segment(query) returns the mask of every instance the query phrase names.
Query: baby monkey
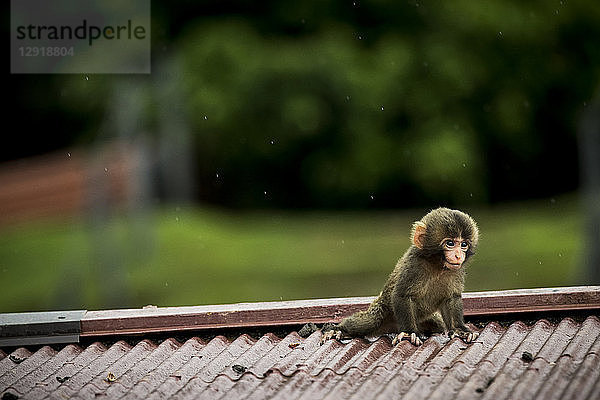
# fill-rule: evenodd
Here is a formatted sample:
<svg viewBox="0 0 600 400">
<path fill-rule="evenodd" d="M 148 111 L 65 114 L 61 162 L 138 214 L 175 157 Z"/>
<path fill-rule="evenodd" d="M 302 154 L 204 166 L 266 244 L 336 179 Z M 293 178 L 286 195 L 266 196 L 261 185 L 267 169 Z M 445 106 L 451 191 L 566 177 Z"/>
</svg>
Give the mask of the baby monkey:
<svg viewBox="0 0 600 400">
<path fill-rule="evenodd" d="M 479 336 L 464 324 L 462 299 L 461 295 L 464 289 L 465 263 L 475 252 L 478 242 L 478 229 L 476 223 L 470 216 L 463 212 L 446 208 L 438 208 L 428 213 L 419 221 L 414 223 L 411 235 L 412 244 L 399 261 L 386 282 L 382 291 L 366 310 L 355 313 L 329 328 L 323 328 L 324 333 L 320 344 L 333 338 L 372 336 L 393 332 L 400 332 L 393 341 L 394 345 L 405 339 L 416 345 L 421 345 L 428 335 L 447 331 L 450 337 L 459 337 L 468 344 Z"/>
</svg>

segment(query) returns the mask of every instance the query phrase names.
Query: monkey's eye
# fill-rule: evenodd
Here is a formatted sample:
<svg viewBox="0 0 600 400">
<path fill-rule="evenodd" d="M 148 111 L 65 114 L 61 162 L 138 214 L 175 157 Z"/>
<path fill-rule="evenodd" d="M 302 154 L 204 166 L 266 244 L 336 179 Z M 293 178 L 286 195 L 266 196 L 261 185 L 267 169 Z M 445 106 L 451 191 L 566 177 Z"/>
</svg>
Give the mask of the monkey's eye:
<svg viewBox="0 0 600 400">
<path fill-rule="evenodd" d="M 455 247 L 455 242 L 456 241 L 448 239 L 450 240 L 447 240 L 444 244 L 446 247 L 451 248 Z"/>
<path fill-rule="evenodd" d="M 469 246 L 468 242 L 464 241 L 462 241 L 461 244 L 461 249 L 465 250 L 469 248 Z"/>
</svg>

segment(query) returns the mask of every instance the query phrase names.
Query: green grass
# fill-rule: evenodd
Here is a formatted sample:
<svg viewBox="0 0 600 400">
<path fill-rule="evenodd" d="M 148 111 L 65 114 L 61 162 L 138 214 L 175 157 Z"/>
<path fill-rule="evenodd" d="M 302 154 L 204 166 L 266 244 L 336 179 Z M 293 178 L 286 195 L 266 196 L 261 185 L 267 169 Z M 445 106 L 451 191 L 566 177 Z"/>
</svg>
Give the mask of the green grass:
<svg viewBox="0 0 600 400">
<path fill-rule="evenodd" d="M 97 226 L 82 220 L 64 222 L 50 221 L 24 224 L 0 229 L 0 312 L 28 311 L 77 308 L 138 307 L 148 304 L 168 306 L 373 295 L 378 293 L 386 277 L 409 244 L 408 235 L 412 221 L 420 218 L 424 211 L 340 213 L 330 212 L 259 212 L 237 213 L 211 209 L 178 208 L 174 207 L 148 213 L 143 217 L 121 216 Z M 468 210 L 478 222 L 482 234 L 479 251 L 469 269 L 467 291 L 571 285 L 578 283 L 582 273 L 582 218 L 576 198 L 570 198 Z"/>
</svg>

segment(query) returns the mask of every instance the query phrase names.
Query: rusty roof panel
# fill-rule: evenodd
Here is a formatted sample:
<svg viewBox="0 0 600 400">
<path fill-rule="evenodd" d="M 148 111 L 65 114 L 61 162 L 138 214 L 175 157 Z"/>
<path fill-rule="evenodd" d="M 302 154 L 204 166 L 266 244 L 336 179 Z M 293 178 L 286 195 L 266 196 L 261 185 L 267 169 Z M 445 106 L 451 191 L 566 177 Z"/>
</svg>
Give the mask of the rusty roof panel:
<svg viewBox="0 0 600 400">
<path fill-rule="evenodd" d="M 195 337 L 180 342 L 172 338 L 156 343 L 144 337 L 132 342 L 118 341 L 112 344 L 66 345 L 33 349 L 22 348 L 0 351 L 0 396 L 10 393 L 24 399 L 60 398 L 163 399 L 215 399 L 238 398 L 261 399 L 354 399 L 399 397 L 440 399 L 455 398 L 510 399 L 597 398 L 600 391 L 600 320 L 596 315 L 579 322 L 567 317 L 553 322 L 539 318 L 531 326 L 519 321 L 506 324 L 496 321 L 488 322 L 472 345 L 439 335 L 429 339 L 419 348 L 406 341 L 392 347 L 390 337 L 333 341 L 320 345 L 321 332 L 315 332 L 306 339 L 293 332 L 281 338 L 269 332 L 258 339 L 242 333 L 231 340 L 218 335 L 207 342 Z"/>
</svg>

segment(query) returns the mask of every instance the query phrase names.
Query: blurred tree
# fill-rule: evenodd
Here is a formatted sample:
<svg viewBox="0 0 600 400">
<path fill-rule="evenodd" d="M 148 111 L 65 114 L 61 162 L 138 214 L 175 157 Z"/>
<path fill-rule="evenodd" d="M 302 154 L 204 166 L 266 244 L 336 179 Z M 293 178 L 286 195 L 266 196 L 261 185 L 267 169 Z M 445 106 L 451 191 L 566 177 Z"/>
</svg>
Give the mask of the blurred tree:
<svg viewBox="0 0 600 400">
<path fill-rule="evenodd" d="M 600 11 L 594 0 L 519 3 L 513 1 L 459 2 L 446 3 L 419 1 L 409 3 L 344 1 L 294 2 L 200 1 L 153 1 L 153 55 L 155 63 L 175 53 L 183 59 L 184 71 L 176 78 L 185 90 L 182 96 L 190 114 L 193 143 L 199 157 L 197 165 L 199 199 L 233 207 L 382 207 L 498 201 L 553 195 L 578 188 L 576 117 L 600 82 Z M 9 110 L 15 115 L 36 115 L 22 123 L 24 132 L 45 132 L 43 127 L 54 126 L 59 137 L 3 150 L 2 160 L 93 138 L 107 107 L 112 76 L 62 77 L 11 78 L 11 87 L 19 94 Z M 151 87 L 161 80 L 142 77 Z"/>
</svg>

